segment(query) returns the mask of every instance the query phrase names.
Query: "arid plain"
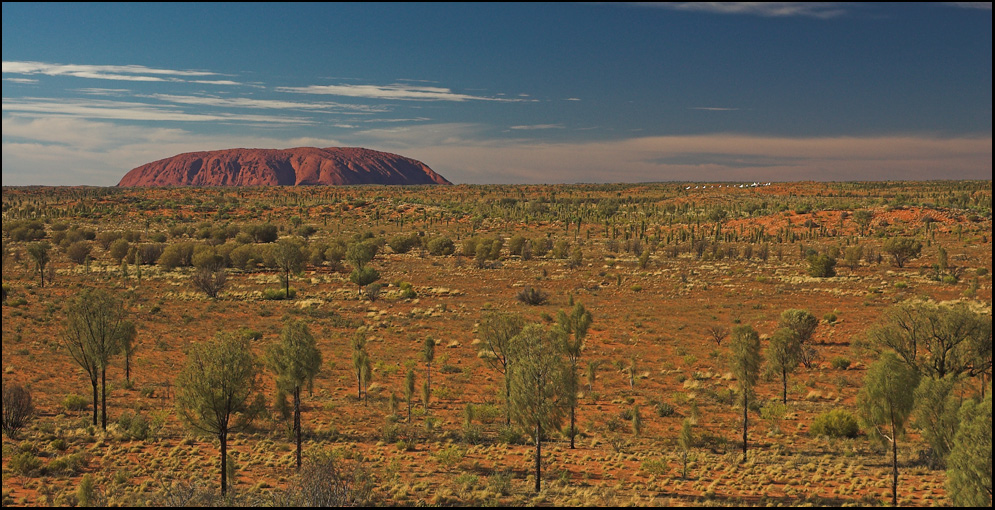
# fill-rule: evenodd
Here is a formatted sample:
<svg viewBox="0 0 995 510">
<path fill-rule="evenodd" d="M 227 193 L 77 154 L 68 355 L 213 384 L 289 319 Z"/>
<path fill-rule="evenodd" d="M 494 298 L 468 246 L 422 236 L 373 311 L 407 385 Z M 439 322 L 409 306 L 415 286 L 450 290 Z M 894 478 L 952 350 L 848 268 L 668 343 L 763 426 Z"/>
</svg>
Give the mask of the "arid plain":
<svg viewBox="0 0 995 510">
<path fill-rule="evenodd" d="M 247 430 L 230 436 L 230 503 L 275 504 L 301 482 L 295 473 L 294 434 L 265 355 L 289 319 L 305 319 L 321 353 L 320 372 L 301 397 L 304 460 L 332 451 L 355 502 L 394 505 L 874 505 L 891 503 L 891 453 L 862 426 L 855 437 L 826 437 L 811 430 L 818 417 L 836 409 L 859 416 L 857 398 L 879 349 L 869 335 L 897 304 L 918 298 L 937 303 L 963 302 L 989 321 L 987 372 L 961 378 L 956 390 L 959 399 L 978 397 L 990 385 L 992 270 L 991 182 L 730 183 L 519 186 L 192 188 L 3 188 L 3 385 L 19 384 L 30 392 L 36 416 L 13 438 L 3 438 L 3 505 L 218 503 L 219 441 L 194 433 L 179 416 L 176 381 L 192 345 L 212 340 L 219 331 L 247 333 L 259 362 L 257 391 L 267 406 Z M 548 329 L 580 303 L 592 316 L 578 364 L 575 449 L 564 432 L 549 431 L 543 444 L 542 491 L 534 493 L 534 449 L 527 432 L 505 422 L 504 376 L 489 360 L 480 325 L 490 312 L 512 313 Z M 126 379 L 124 354 L 113 355 L 107 369 L 107 429 L 92 424 L 90 381 L 65 348 L 66 311 L 81 292 L 103 288 L 120 301 L 136 331 Z M 748 460 L 742 461 L 742 416 L 730 356 L 731 332 L 740 326 L 753 326 L 766 350 L 786 309 L 807 310 L 819 323 L 785 386 L 780 375 L 762 369 L 750 411 Z M 897 446 L 901 506 L 949 505 L 947 472 L 931 458 L 925 436 L 913 418 Z M 198 252 L 220 256 L 226 279 L 215 299 L 193 285 Z M 380 274 L 372 287 L 352 281 L 348 247 L 361 241 L 379 246 L 369 265 Z M 294 239 L 307 260 L 289 272 L 290 299 L 270 251 L 282 239 Z M 370 368 L 365 398 L 359 399 L 352 338 L 362 329 Z M 921 248 L 899 266 L 885 245 L 893 238 L 912 239 Z M 41 271 L 28 249 L 36 242 L 51 243 L 50 260 Z M 419 388 L 409 409 L 403 386 L 410 368 Z M 685 420 L 694 427 L 687 458 L 679 438 Z M 835 260 L 834 275 L 816 273 L 820 255 Z M 434 361 L 427 366 L 422 353 L 428 336 L 436 342 Z M 420 390 L 428 372 L 432 379 L 427 404 Z"/>
</svg>

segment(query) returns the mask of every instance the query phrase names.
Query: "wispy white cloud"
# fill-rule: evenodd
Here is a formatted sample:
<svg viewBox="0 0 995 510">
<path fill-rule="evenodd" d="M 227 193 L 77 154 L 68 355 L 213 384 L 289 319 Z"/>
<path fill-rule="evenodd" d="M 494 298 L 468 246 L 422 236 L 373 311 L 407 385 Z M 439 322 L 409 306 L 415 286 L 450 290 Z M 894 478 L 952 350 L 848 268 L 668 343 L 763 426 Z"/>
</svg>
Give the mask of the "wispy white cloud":
<svg viewBox="0 0 995 510">
<path fill-rule="evenodd" d="M 315 120 L 299 117 L 228 114 L 224 113 L 218 114 L 189 113 L 173 108 L 136 102 L 70 99 L 62 100 L 43 98 L 3 98 L 2 111 L 6 114 L 23 117 L 72 117 L 90 119 L 137 121 L 206 122 L 252 122 L 286 124 L 314 124 Z"/>
<path fill-rule="evenodd" d="M 9 74 L 57 76 L 68 76 L 80 78 L 125 81 L 152 82 L 183 81 L 188 78 L 218 76 L 218 73 L 194 70 L 177 70 L 153 68 L 137 65 L 94 65 L 62 64 L 27 61 L 2 61 L 2 74 Z M 238 85 L 238 83 L 230 80 L 211 80 L 199 79 L 195 82 L 205 84 L 228 85 Z"/>
<path fill-rule="evenodd" d="M 25 84 L 33 84 L 38 83 L 38 79 L 22 78 L 3 78 L 3 81 L 14 83 Z"/>
<path fill-rule="evenodd" d="M 130 89 L 112 88 L 99 88 L 93 87 L 91 88 L 85 88 L 75 89 L 77 92 L 88 95 L 101 96 L 113 96 L 118 97 L 130 95 L 134 92 Z"/>
<path fill-rule="evenodd" d="M 565 129 L 565 126 L 561 124 L 539 124 L 535 125 L 521 125 L 511 126 L 510 129 L 515 130 L 537 130 L 560 129 Z"/>
<path fill-rule="evenodd" d="M 992 2 L 951 2 L 947 4 L 949 5 L 961 8 L 973 9 L 988 10 L 992 10 Z"/>
<path fill-rule="evenodd" d="M 138 96 L 179 104 L 225 108 L 271 109 L 278 110 L 313 110 L 334 111 L 341 110 L 356 111 L 368 113 L 387 111 L 387 107 L 366 105 L 348 104 L 333 102 L 300 102 L 279 100 L 259 99 L 244 97 L 199 96 L 164 94 L 150 94 Z"/>
<path fill-rule="evenodd" d="M 218 85 L 235 86 L 242 85 L 241 83 L 229 80 L 191 80 L 188 82 L 198 84 Z"/>
<path fill-rule="evenodd" d="M 705 12 L 720 14 L 743 15 L 751 15 L 765 17 L 805 17 L 823 19 L 829 19 L 839 17 L 847 14 L 845 7 L 847 3 L 829 2 L 633 2 L 629 5 L 684 11 Z"/>
<path fill-rule="evenodd" d="M 414 86 L 403 84 L 392 84 L 390 85 L 314 85 L 302 87 L 277 87 L 276 90 L 282 92 L 321 95 L 328 95 L 386 100 L 423 101 L 452 101 L 456 102 L 471 101 L 519 102 L 528 100 L 480 96 L 457 93 L 448 88 L 438 87 Z"/>
</svg>

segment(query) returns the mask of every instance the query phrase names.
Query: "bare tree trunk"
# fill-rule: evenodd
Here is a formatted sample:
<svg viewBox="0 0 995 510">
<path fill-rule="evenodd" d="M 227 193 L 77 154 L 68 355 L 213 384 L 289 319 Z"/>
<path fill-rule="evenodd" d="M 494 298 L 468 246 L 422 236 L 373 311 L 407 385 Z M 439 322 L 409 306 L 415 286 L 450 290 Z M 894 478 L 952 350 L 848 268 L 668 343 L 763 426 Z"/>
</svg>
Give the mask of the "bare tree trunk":
<svg viewBox="0 0 995 510">
<path fill-rule="evenodd" d="M 744 394 L 743 405 L 744 412 L 743 413 L 743 462 L 746 462 L 747 458 L 747 447 L 748 415 L 748 396 Z"/>
<path fill-rule="evenodd" d="M 506 399 L 505 403 L 506 409 L 506 426 L 511 426 L 510 413 L 510 382 L 509 375 L 506 368 L 505 375 L 505 393 Z"/>
<path fill-rule="evenodd" d="M 300 386 L 295 387 L 294 400 L 294 427 L 296 435 L 296 466 L 298 471 L 300 470 L 302 462 L 302 436 L 301 423 L 300 400 Z"/>
<path fill-rule="evenodd" d="M 541 438 L 542 430 L 541 425 L 537 424 L 536 427 L 536 433 L 535 444 L 536 448 L 535 461 L 535 492 L 539 493 L 541 489 Z"/>
<path fill-rule="evenodd" d="M 787 399 L 786 395 L 787 391 L 787 372 L 786 370 L 782 370 L 782 375 L 783 391 L 782 395 L 783 399 L 783 403 L 785 404 L 787 403 Z"/>
<path fill-rule="evenodd" d="M 92 422 L 94 427 L 96 427 L 98 423 L 98 408 L 99 402 L 98 387 L 98 383 L 95 379 L 91 379 L 92 392 L 93 400 L 93 411 Z"/>
<path fill-rule="evenodd" d="M 570 449 L 575 449 L 575 438 L 576 434 L 575 425 L 575 409 L 576 405 L 575 403 L 571 405 L 570 412 L 570 427 L 569 431 L 570 437 Z"/>
<path fill-rule="evenodd" d="M 107 415 L 106 392 L 106 368 L 101 367 L 101 403 L 102 425 L 102 429 L 106 431 L 107 425 Z"/>
<path fill-rule="evenodd" d="M 893 422 L 892 427 L 893 437 L 892 435 L 893 465 L 893 480 L 892 503 L 894 507 L 898 507 L 897 498 L 898 470 L 897 461 L 897 437 L 895 434 L 895 427 Z"/>
<path fill-rule="evenodd" d="M 223 430 L 219 435 L 219 437 L 221 448 L 221 496 L 225 497 L 227 493 L 227 430 Z"/>
</svg>

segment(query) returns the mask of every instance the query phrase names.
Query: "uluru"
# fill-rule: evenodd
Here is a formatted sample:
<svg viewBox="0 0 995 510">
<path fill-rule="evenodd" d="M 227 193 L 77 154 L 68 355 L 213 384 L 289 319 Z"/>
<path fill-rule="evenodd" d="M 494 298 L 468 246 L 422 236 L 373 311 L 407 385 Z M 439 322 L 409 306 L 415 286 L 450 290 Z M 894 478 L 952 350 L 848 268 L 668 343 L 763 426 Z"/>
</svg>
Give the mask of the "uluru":
<svg viewBox="0 0 995 510">
<path fill-rule="evenodd" d="M 452 183 L 421 162 L 395 154 L 362 148 L 346 147 L 333 147 L 325 148 L 302 147 L 287 149 L 234 149 L 185 153 L 146 164 L 130 170 L 118 183 L 119 187 L 186 186 L 295 186 L 318 185 L 424 185 L 433 184 L 448 185 Z"/>
</svg>

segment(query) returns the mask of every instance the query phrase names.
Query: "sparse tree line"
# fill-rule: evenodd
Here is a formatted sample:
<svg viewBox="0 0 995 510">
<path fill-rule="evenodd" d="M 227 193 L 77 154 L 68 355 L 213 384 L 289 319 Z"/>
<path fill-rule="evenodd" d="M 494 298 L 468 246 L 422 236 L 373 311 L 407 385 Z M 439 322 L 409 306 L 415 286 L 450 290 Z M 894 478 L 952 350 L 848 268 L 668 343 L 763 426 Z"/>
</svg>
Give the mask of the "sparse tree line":
<svg viewBox="0 0 995 510">
<path fill-rule="evenodd" d="M 525 260 L 544 256 L 565 260 L 568 267 L 579 268 L 585 259 L 579 236 L 582 224 L 604 225 L 604 246 L 609 254 L 618 253 L 620 248 L 638 257 L 639 268 L 651 266 L 654 253 L 673 259 L 685 253 L 696 259 L 713 260 L 727 258 L 767 261 L 774 255 L 779 261 L 791 255 L 789 246 L 796 245 L 811 277 L 833 277 L 841 265 L 856 271 L 862 260 L 869 264 L 880 263 L 886 258 L 899 269 L 922 255 L 923 243 L 931 247 L 936 220 L 926 215 L 913 230 L 913 237 L 904 237 L 889 230 L 886 220 L 876 220 L 872 210 L 855 208 L 845 202 L 804 203 L 793 207 L 766 202 L 717 205 L 666 203 L 665 196 L 639 199 L 579 198 L 554 194 L 532 201 L 508 198 L 485 207 L 490 214 L 477 214 L 471 224 L 490 216 L 510 219 L 494 212 L 504 207 L 535 209 L 535 204 L 552 204 L 568 217 L 563 239 L 547 236 L 529 239 L 517 234 L 486 236 L 456 232 L 457 242 L 445 235 L 403 234 L 386 239 L 374 238 L 380 249 L 389 246 L 394 253 L 407 253 L 415 249 L 438 257 L 458 253 L 473 258 L 477 268 L 498 268 L 502 253 Z M 150 219 L 143 234 L 133 230 L 99 232 L 58 220 L 48 224 L 36 218 L 5 221 L 4 234 L 14 242 L 34 242 L 27 251 L 43 286 L 55 246 L 73 263 L 89 266 L 97 247 L 127 275 L 131 266 L 140 279 L 142 265 L 156 265 L 166 270 L 192 266 L 200 273 L 193 285 L 214 298 L 225 283 L 221 267 L 249 271 L 258 269 L 283 271 L 285 298 L 290 292 L 288 268 L 311 267 L 342 271 L 347 252 L 355 243 L 370 241 L 371 233 L 311 240 L 317 229 L 295 214 L 286 226 L 269 223 L 236 225 L 230 222 L 175 223 L 184 219 L 180 216 L 163 232 L 149 234 Z M 769 233 L 761 226 L 726 226 L 730 221 L 779 211 L 807 217 L 818 211 L 838 211 L 839 225 L 826 235 L 814 236 L 817 224 L 810 218 L 802 224 L 809 234 L 796 236 L 797 225 Z M 932 278 L 955 284 L 963 273 L 951 267 L 943 247 L 938 248 Z M 846 224 L 855 225 L 861 237 L 872 233 L 882 239 L 879 249 L 858 242 L 854 236 L 834 233 Z M 354 266 L 350 277 L 361 289 L 376 282 L 373 268 Z M 381 217 L 379 202 L 352 202 L 349 211 L 376 207 L 374 217 Z M 840 237 L 840 241 L 819 251 L 811 243 L 812 239 Z M 301 253 L 290 253 L 302 261 L 287 260 L 286 240 L 293 240 Z M 216 198 L 215 202 L 224 209 L 239 201 L 238 197 Z M 908 197 L 896 197 L 890 207 L 900 208 L 911 202 Z M 454 203 L 439 203 L 436 207 L 461 211 Z M 974 204 L 984 195 L 971 195 L 967 201 Z M 937 200 L 950 196 L 947 192 L 936 192 Z M 586 242 L 590 243 L 592 228 L 586 231 Z M 334 202 L 342 199 L 333 194 L 328 196 Z M 571 225 L 577 225 L 570 242 Z M 424 208 L 420 208 L 425 219 L 430 217 Z M 962 238 L 960 224 L 955 231 Z M 206 203 L 196 199 L 189 203 Z"/>
<path fill-rule="evenodd" d="M 911 422 L 921 431 L 938 464 L 947 467 L 951 500 L 968 504 L 990 503 L 991 469 L 991 400 L 991 312 L 973 310 L 966 304 L 944 305 L 911 300 L 891 308 L 878 326 L 869 331 L 864 348 L 881 354 L 867 371 L 857 400 L 856 419 L 843 409 L 817 418 L 811 433 L 844 436 L 856 436 L 858 426 L 891 450 L 893 503 L 898 499 L 898 444 Z M 276 378 L 279 399 L 292 398 L 292 418 L 298 471 L 302 466 L 301 391 L 310 390 L 323 362 L 307 323 L 292 320 L 284 325 L 279 341 L 270 346 L 262 363 L 251 354 L 250 337 L 241 332 L 221 332 L 212 340 L 195 344 L 175 382 L 177 411 L 189 428 L 217 439 L 221 446 L 221 492 L 227 492 L 227 446 L 230 435 L 243 430 L 266 409 L 265 400 L 258 391 L 261 366 L 270 369 Z M 504 377 L 505 424 L 514 424 L 530 438 L 535 448 L 535 491 L 540 491 L 542 444 L 558 431 L 574 446 L 576 410 L 585 340 L 594 317 L 579 302 L 568 312 L 560 311 L 551 328 L 508 312 L 484 315 L 477 331 L 483 344 L 479 357 Z M 788 377 L 801 366 L 810 366 L 817 357 L 814 335 L 820 322 L 806 310 L 783 311 L 777 328 L 763 349 L 760 333 L 748 325 L 734 326 L 728 346 L 729 365 L 737 385 L 735 403 L 742 411 L 742 449 L 744 462 L 748 454 L 750 413 L 759 409 L 756 387 L 764 372 L 780 383 L 779 401 L 788 402 Z M 137 332 L 120 303 L 103 291 L 85 290 L 70 303 L 62 335 L 65 352 L 82 368 L 92 389 L 92 424 L 107 427 L 106 370 L 116 356 L 128 357 Z M 26 425 L 33 412 L 30 394 L 24 387 L 4 384 L 3 431 L 11 438 Z M 366 347 L 365 333 L 360 329 L 351 340 L 359 400 L 368 400 L 372 362 Z M 430 403 L 436 340 L 426 337 L 420 356 L 426 367 L 421 396 L 426 411 Z M 699 419 L 692 410 L 677 439 L 687 476 L 687 463 L 697 445 L 693 426 Z M 402 388 L 410 422 L 417 375 L 409 369 Z M 637 405 L 630 414 L 634 436 L 642 432 L 642 416 Z M 593 390 L 599 363 L 587 361 L 587 389 Z M 718 346 L 729 334 L 717 326 L 708 332 Z M 473 409 L 468 406 L 465 430 L 472 431 Z M 397 416 L 397 397 L 390 392 L 391 414 Z M 972 380 L 980 381 L 980 392 L 971 397 Z M 636 371 L 632 361 L 628 374 Z"/>
</svg>

